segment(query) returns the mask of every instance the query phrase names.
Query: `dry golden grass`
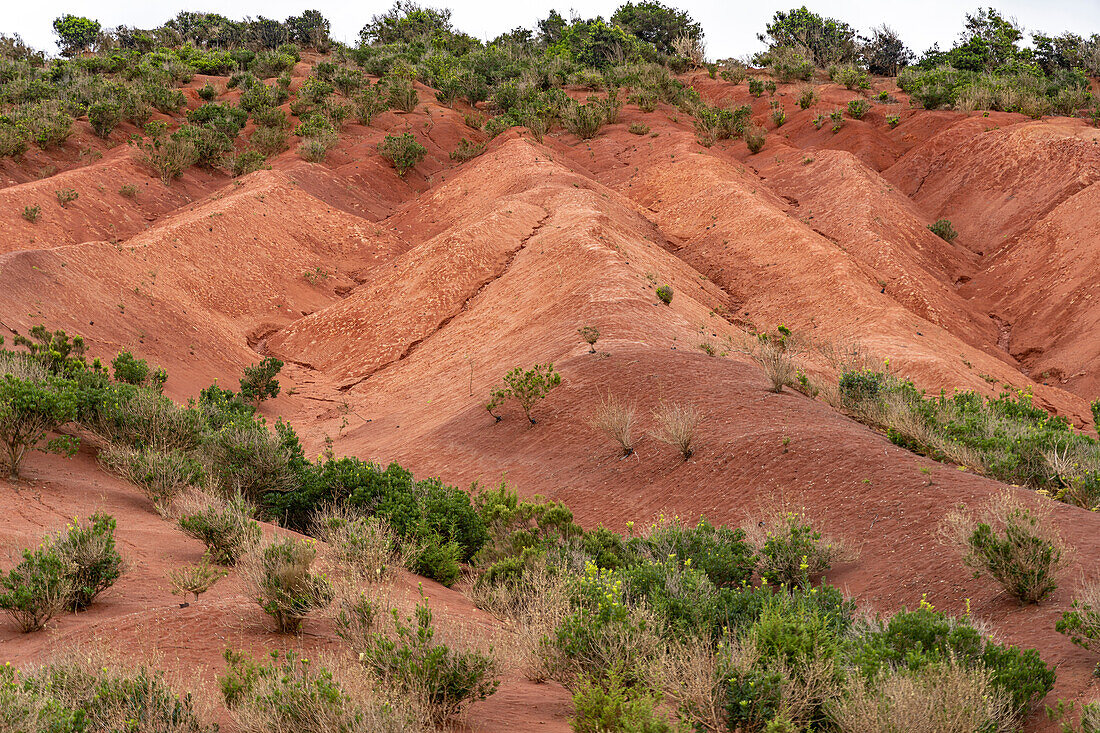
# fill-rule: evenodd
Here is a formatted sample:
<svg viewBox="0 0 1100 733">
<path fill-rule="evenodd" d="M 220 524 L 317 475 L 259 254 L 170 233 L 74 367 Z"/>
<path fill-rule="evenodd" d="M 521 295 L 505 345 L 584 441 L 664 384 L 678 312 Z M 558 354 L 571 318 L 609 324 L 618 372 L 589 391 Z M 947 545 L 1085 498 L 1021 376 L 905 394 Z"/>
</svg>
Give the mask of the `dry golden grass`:
<svg viewBox="0 0 1100 733">
<path fill-rule="evenodd" d="M 633 453 L 635 444 L 634 427 L 636 412 L 633 403 L 627 404 L 609 393 L 602 399 L 589 423 L 591 427 L 601 431 L 619 445 L 622 455 L 627 456 Z"/>
<path fill-rule="evenodd" d="M 656 426 L 650 433 L 655 439 L 673 446 L 680 452 L 685 461 L 691 457 L 697 449 L 696 440 L 696 432 L 703 415 L 693 404 L 661 401 L 652 413 Z"/>
<path fill-rule="evenodd" d="M 332 564 L 342 571 L 350 573 L 363 583 L 374 583 L 388 581 L 418 553 L 419 548 L 401 539 L 384 518 L 368 517 L 348 506 L 335 504 L 324 507 L 313 516 L 312 535 L 326 544 L 325 553 Z"/>
<path fill-rule="evenodd" d="M 845 696 L 838 697 L 829 707 L 830 714 L 844 733 L 965 733 L 981 730 L 999 733 L 1014 730 L 1018 722 L 1013 714 L 1010 697 L 1000 688 L 993 685 L 989 671 L 963 668 L 955 665 L 929 665 L 917 673 L 892 672 L 873 687 L 858 675 L 852 675 Z"/>
</svg>

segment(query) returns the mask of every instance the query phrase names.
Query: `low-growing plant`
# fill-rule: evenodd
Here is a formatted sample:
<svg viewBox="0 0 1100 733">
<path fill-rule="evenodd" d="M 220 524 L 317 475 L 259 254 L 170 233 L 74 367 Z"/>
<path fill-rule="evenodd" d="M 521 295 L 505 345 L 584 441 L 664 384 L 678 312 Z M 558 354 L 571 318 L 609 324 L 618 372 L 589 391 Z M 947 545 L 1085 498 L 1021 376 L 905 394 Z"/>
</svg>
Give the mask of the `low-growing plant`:
<svg viewBox="0 0 1100 733">
<path fill-rule="evenodd" d="M 659 711 L 660 695 L 635 687 L 624 686 L 617 670 L 609 670 L 605 678 L 595 679 L 584 677 L 577 683 L 573 696 L 573 701 L 576 712 L 571 724 L 575 733 L 626 733 L 635 731 L 649 733 L 671 733 L 674 729 Z"/>
<path fill-rule="evenodd" d="M 407 113 L 413 112 L 420 101 L 411 80 L 396 75 L 387 78 L 383 82 L 386 95 L 385 99 L 387 107 Z"/>
<path fill-rule="evenodd" d="M 240 495 L 226 500 L 200 494 L 192 496 L 188 504 L 181 508 L 178 523 L 184 533 L 204 543 L 212 561 L 223 566 L 234 566 L 244 553 L 260 539 L 261 533 L 258 523 L 251 519 L 253 509 Z"/>
<path fill-rule="evenodd" d="M 669 285 L 662 285 L 657 287 L 656 292 L 657 298 L 666 305 L 670 305 L 674 294 L 673 288 Z"/>
<path fill-rule="evenodd" d="M 112 101 L 98 101 L 88 106 L 88 120 L 94 132 L 98 137 L 106 139 L 114 129 L 123 119 L 123 113 L 119 105 Z"/>
<path fill-rule="evenodd" d="M 804 110 L 810 108 L 816 103 L 818 96 L 816 89 L 812 84 L 804 84 L 799 86 L 799 92 L 798 103 L 800 108 Z"/>
<path fill-rule="evenodd" d="M 773 109 L 771 116 L 773 122 L 777 127 L 781 127 L 786 122 L 787 118 L 785 111 L 780 106 Z"/>
<path fill-rule="evenodd" d="M 758 79 L 750 79 L 748 83 L 749 93 L 754 97 L 761 97 L 765 89 L 764 82 Z"/>
<path fill-rule="evenodd" d="M 812 579 L 831 568 L 832 564 L 841 554 L 842 548 L 839 542 L 825 535 L 804 513 L 784 510 L 772 513 L 745 529 L 750 542 L 756 549 L 758 556 L 758 567 L 761 577 L 768 582 L 791 586 L 808 587 Z"/>
<path fill-rule="evenodd" d="M 368 516 L 352 508 L 333 504 L 320 510 L 315 514 L 312 524 L 312 535 L 330 547 L 343 567 L 354 573 L 359 580 L 369 583 L 381 582 L 391 577 L 397 569 L 410 563 L 419 553 L 419 549 L 406 540 L 402 540 L 385 519 L 378 516 Z"/>
<path fill-rule="evenodd" d="M 745 130 L 744 136 L 745 141 L 750 153 L 755 154 L 760 152 L 764 147 L 766 140 L 766 134 L 763 128 L 754 125 Z"/>
<path fill-rule="evenodd" d="M 24 458 L 29 451 L 36 450 L 72 455 L 78 446 L 76 440 L 68 436 L 60 436 L 47 441 L 48 435 L 76 417 L 76 396 L 71 383 L 56 377 L 34 372 L 33 367 L 21 367 L 18 374 L 9 373 L 0 378 L 0 443 L 5 449 L 4 462 L 12 479 L 17 478 Z"/>
<path fill-rule="evenodd" d="M 651 129 L 650 126 L 643 123 L 636 122 L 629 125 L 628 130 L 631 134 L 640 135 L 645 135 L 649 133 Z"/>
<path fill-rule="evenodd" d="M 651 435 L 658 440 L 674 447 L 678 450 L 685 461 L 692 457 L 697 449 L 696 434 L 698 426 L 702 419 L 702 413 L 691 403 L 669 402 L 662 400 L 652 412 L 655 425 Z"/>
<path fill-rule="evenodd" d="M 312 565 L 316 555 L 316 542 L 289 537 L 256 546 L 241 562 L 241 574 L 261 609 L 274 619 L 279 633 L 297 633 L 309 614 L 328 605 L 333 597 L 331 586 L 324 576 L 313 572 Z"/>
<path fill-rule="evenodd" d="M 231 170 L 234 177 L 239 177 L 254 172 L 263 168 L 266 161 L 264 154 L 257 150 L 251 149 L 239 152 L 232 160 Z"/>
<path fill-rule="evenodd" d="M 159 176 L 162 183 L 166 186 L 170 185 L 172 180 L 182 175 L 183 171 L 198 161 L 198 152 L 193 141 L 185 137 L 167 136 L 162 135 L 143 138 L 133 137 L 130 142 L 139 152 L 138 156 L 141 163 L 149 167 Z"/>
<path fill-rule="evenodd" d="M 886 121 L 887 125 L 891 128 L 896 128 L 900 123 L 900 115 L 890 115 L 886 117 Z"/>
<path fill-rule="evenodd" d="M 596 353 L 595 345 L 600 337 L 600 331 L 596 326 L 586 325 L 578 328 L 578 334 L 581 336 L 582 340 L 590 346 L 590 353 Z"/>
<path fill-rule="evenodd" d="M 737 351 L 746 355 L 762 369 L 771 384 L 772 392 L 781 393 L 784 387 L 795 384 L 798 371 L 798 357 L 803 349 L 801 340 L 786 326 L 779 325 L 773 333 L 762 332 L 747 333 Z"/>
<path fill-rule="evenodd" d="M 561 384 L 561 375 L 554 370 L 552 362 L 545 364 L 538 364 L 527 370 L 517 367 L 504 376 L 504 386 L 496 389 L 491 393 L 487 409 L 499 422 L 500 418 L 494 414 L 493 410 L 508 399 L 515 399 L 520 405 L 531 424 L 536 424 L 536 420 L 531 415 L 531 409 L 553 389 Z"/>
<path fill-rule="evenodd" d="M 41 207 L 38 205 L 32 205 L 28 206 L 25 206 L 22 212 L 22 218 L 31 223 L 35 223 L 39 218 L 41 211 Z"/>
<path fill-rule="evenodd" d="M 847 105 L 847 111 L 850 117 L 854 119 L 862 119 L 870 109 L 871 105 L 866 99 L 858 98 L 859 99 L 850 100 Z"/>
<path fill-rule="evenodd" d="M 952 243 L 959 233 L 954 229 L 949 219 L 941 218 L 931 225 L 928 226 L 928 229 L 945 241 Z"/>
<path fill-rule="evenodd" d="M 288 145 L 288 133 L 284 128 L 263 126 L 256 129 L 249 138 L 249 144 L 263 155 L 268 156 L 276 155 L 286 150 Z"/>
<path fill-rule="evenodd" d="M 400 176 L 404 175 L 424 158 L 427 152 L 426 148 L 418 142 L 411 133 L 406 132 L 399 136 L 387 135 L 378 148 L 381 155 L 390 161 Z"/>
<path fill-rule="evenodd" d="M 600 102 L 596 101 L 585 104 L 573 103 L 565 109 L 562 122 L 567 130 L 583 140 L 591 139 L 597 135 L 600 129 L 607 120 L 607 110 Z"/>
<path fill-rule="evenodd" d="M 116 525 L 115 519 L 108 514 L 95 513 L 84 523 L 76 521 L 66 527 L 65 531 L 50 539 L 48 544 L 67 569 L 70 591 L 67 606 L 73 610 L 85 610 L 98 595 L 116 582 L 124 568 L 122 559 L 116 549 L 114 533 Z"/>
<path fill-rule="evenodd" d="M 1092 651 L 1100 649 L 1100 582 L 1090 581 L 1083 584 L 1074 594 L 1071 610 L 1064 612 L 1056 624 L 1057 631 L 1070 637 L 1073 643 Z M 1094 676 L 1100 676 L 1100 662 L 1094 671 Z"/>
<path fill-rule="evenodd" d="M 168 578 L 174 594 L 184 596 L 191 594 L 195 602 L 219 580 L 227 574 L 225 570 L 212 566 L 205 554 L 201 563 L 194 565 L 188 565 L 169 571 Z"/>
<path fill-rule="evenodd" d="M 959 549 L 966 565 L 974 570 L 976 578 L 985 572 L 998 581 L 1010 595 L 1025 603 L 1038 603 L 1047 597 L 1057 588 L 1060 574 L 1064 566 L 1066 549 L 1047 511 L 1025 505 L 1007 490 L 986 501 L 977 514 L 964 509 L 957 509 L 948 514 L 941 525 L 941 535 L 945 541 Z"/>
<path fill-rule="evenodd" d="M 33 550 L 24 550 L 21 561 L 7 573 L 0 571 L 0 609 L 15 621 L 22 632 L 27 633 L 39 630 L 53 617 L 68 607 L 72 596 L 72 581 L 68 566 L 48 543 Z M 0 674 L 6 668 L 0 667 Z"/>
<path fill-rule="evenodd" d="M 212 83 L 208 82 L 197 91 L 198 96 L 206 102 L 212 102 L 218 95 L 218 90 Z"/>
<path fill-rule="evenodd" d="M 55 193 L 58 203 L 63 207 L 67 207 L 68 204 L 71 203 L 79 198 L 79 193 L 71 188 L 57 189 Z"/>
<path fill-rule="evenodd" d="M 176 499 L 191 488 L 200 486 L 205 478 L 205 472 L 200 462 L 189 454 L 178 450 L 160 451 L 146 448 L 138 449 L 127 446 L 113 445 L 99 453 L 98 459 L 105 467 L 141 489 L 150 500 L 159 514 L 168 516 Z"/>
<path fill-rule="evenodd" d="M 403 618 L 396 609 L 384 610 L 365 598 L 349 604 L 337 619 L 338 633 L 358 655 L 359 660 L 384 687 L 421 701 L 431 723 L 438 726 L 459 714 L 471 704 L 495 694 L 498 684 L 499 665 L 491 655 L 473 651 L 458 651 L 436 640 L 432 611 L 423 595 L 412 616 Z"/>
<path fill-rule="evenodd" d="M 136 197 L 137 193 L 137 189 L 135 185 L 131 184 L 125 184 L 119 188 L 119 194 L 126 198 L 132 199 Z"/>
<path fill-rule="evenodd" d="M 593 427 L 600 431 L 617 443 L 623 456 L 631 455 L 634 451 L 635 438 L 634 431 L 634 426 L 636 414 L 634 405 L 621 401 L 609 392 L 601 401 L 589 423 Z"/>
<path fill-rule="evenodd" d="M 852 64 L 844 64 L 842 65 L 830 67 L 828 71 L 831 80 L 846 87 L 848 90 L 864 90 L 870 87 L 867 71 L 859 67 Z"/>
<path fill-rule="evenodd" d="M 476 143 L 464 137 L 463 137 L 456 148 L 448 155 L 452 160 L 461 163 L 472 159 L 480 155 L 484 152 L 486 147 L 484 143 Z"/>
</svg>

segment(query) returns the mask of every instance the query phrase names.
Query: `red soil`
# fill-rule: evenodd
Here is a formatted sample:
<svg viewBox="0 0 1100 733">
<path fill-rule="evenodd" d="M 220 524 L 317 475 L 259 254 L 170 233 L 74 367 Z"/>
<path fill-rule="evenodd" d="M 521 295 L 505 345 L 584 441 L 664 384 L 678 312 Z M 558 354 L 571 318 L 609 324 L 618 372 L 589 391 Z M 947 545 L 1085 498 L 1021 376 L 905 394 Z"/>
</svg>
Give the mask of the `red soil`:
<svg viewBox="0 0 1100 733">
<path fill-rule="evenodd" d="M 126 348 L 169 369 L 168 393 L 182 400 L 217 378 L 232 386 L 241 368 L 268 353 L 285 359 L 284 395 L 263 408 L 294 423 L 311 455 L 331 436 L 336 452 L 389 462 L 464 485 L 507 478 L 525 492 L 568 501 L 582 525 L 620 528 L 663 511 L 736 524 L 776 497 L 801 505 L 861 552 L 827 578 L 879 613 L 915 606 L 924 594 L 935 606 L 984 618 L 1007 643 L 1036 647 L 1059 671 L 1051 699 L 1095 697 L 1094 658 L 1054 631 L 1054 621 L 1100 553 L 1100 517 L 1062 504 L 1053 507 L 1076 563 L 1051 602 L 1020 608 L 988 580 L 975 580 L 934 536 L 940 519 L 954 504 L 976 504 L 1002 485 L 913 455 L 820 402 L 796 393 L 771 394 L 763 374 L 744 358 L 708 358 L 697 345 L 736 336 L 742 323 L 768 329 L 784 323 L 820 344 L 859 344 L 927 390 L 1030 388 L 1040 403 L 1084 426 L 1091 423 L 1087 400 L 1097 396 L 1100 304 L 1096 289 L 1097 134 L 1077 121 L 909 110 L 893 83 L 875 83 L 898 99 L 833 133 L 810 122 L 857 95 L 827 84 L 816 107 L 798 111 L 794 86 L 777 90 L 790 120 L 774 131 L 767 100 L 698 74 L 693 80 L 706 98 L 753 104 L 756 121 L 770 130 L 764 151 L 751 156 L 739 140 L 700 147 L 687 116 L 667 106 L 647 115 L 632 106 L 590 142 L 556 131 L 539 144 L 521 130 L 500 135 L 484 155 L 457 168 L 447 154 L 461 138 L 482 139 L 423 88 L 418 113 L 381 115 L 370 128 L 351 123 L 326 164 L 308 165 L 287 151 L 264 170 L 237 180 L 192 170 L 168 189 L 149 177 L 125 148 L 44 180 L 31 180 L 40 158 L 8 166 L 0 218 L 0 327 L 23 331 L 36 323 L 84 334 L 95 357 Z M 231 578 L 183 611 L 166 593 L 165 570 L 198 558 L 200 548 L 153 514 L 135 490 L 109 477 L 85 453 L 72 462 L 32 456 L 26 485 L 0 484 L 0 504 L 12 518 L 0 533 L 0 548 L 13 553 L 72 516 L 99 506 L 114 513 L 132 570 L 86 614 L 62 617 L 45 635 L 0 630 L 5 658 L 23 664 L 73 639 L 102 638 L 137 656 L 156 649 L 212 680 L 224 646 L 323 648 L 334 639 L 324 620 L 295 641 L 269 635 L 262 615 Z M 643 416 L 661 400 L 692 400 L 705 413 L 699 450 L 688 462 L 649 437 L 624 461 L 586 422 L 605 393 L 636 401 Z M 472 730 L 566 729 L 572 705 L 560 686 L 529 684 L 513 671 L 499 693 L 468 716 Z M 549 361 L 563 373 L 563 385 L 538 407 L 534 427 L 509 407 L 498 425 L 482 409 L 486 394 L 511 367 Z M 406 130 L 429 148 L 429 156 L 402 182 L 372 149 L 386 133 Z M 457 623 L 496 626 L 462 596 L 425 582 L 434 606 Z M 949 218 L 961 235 L 950 245 L 925 229 L 939 217 Z M 590 355 L 575 330 L 586 323 L 600 327 L 599 355 Z M 813 356 L 805 367 L 815 376 L 836 378 L 825 358 Z M 22 206 L 41 200 L 44 213 L 37 225 L 20 219 Z M 63 186 L 82 194 L 67 210 L 52 197 Z M 674 286 L 671 307 L 654 297 L 657 284 Z M 631 136 L 627 126 L 644 120 L 652 136 Z M 128 181 L 140 188 L 132 201 L 116 193 Z M 404 578 L 395 592 L 413 594 L 416 579 Z M 890 130 L 885 115 L 900 113 L 902 124 Z"/>
</svg>

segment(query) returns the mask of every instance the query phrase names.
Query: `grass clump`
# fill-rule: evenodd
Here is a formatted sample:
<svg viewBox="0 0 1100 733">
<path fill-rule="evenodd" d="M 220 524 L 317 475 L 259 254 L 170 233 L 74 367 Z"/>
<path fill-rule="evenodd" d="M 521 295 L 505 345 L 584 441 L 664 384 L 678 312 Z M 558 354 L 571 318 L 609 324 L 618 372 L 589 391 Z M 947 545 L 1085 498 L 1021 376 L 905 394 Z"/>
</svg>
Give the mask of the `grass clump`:
<svg viewBox="0 0 1100 733">
<path fill-rule="evenodd" d="M 697 448 L 696 437 L 698 426 L 702 419 L 702 413 L 693 405 L 688 403 L 668 402 L 662 400 L 652 412 L 655 426 L 651 434 L 654 438 L 677 449 L 685 461 L 693 456 Z"/>
<path fill-rule="evenodd" d="M 630 124 L 628 127 L 628 131 L 632 134 L 641 136 L 649 133 L 651 129 L 650 126 L 643 123 L 636 122 Z"/>
<path fill-rule="evenodd" d="M 761 332 L 746 334 L 741 345 L 736 350 L 746 355 L 762 369 L 770 382 L 772 391 L 780 394 L 785 386 L 797 384 L 798 366 L 798 356 L 803 350 L 802 342 L 787 326 L 779 325 L 773 333 Z"/>
<path fill-rule="evenodd" d="M 254 510 L 240 494 L 228 501 L 200 494 L 191 495 L 181 510 L 178 519 L 179 528 L 187 535 L 204 543 L 212 561 L 222 566 L 233 566 L 252 545 L 259 541 L 261 533 L 258 523 L 251 519 Z"/>
<path fill-rule="evenodd" d="M 155 509 L 163 516 L 168 515 L 175 500 L 190 489 L 201 485 L 205 477 L 205 472 L 200 462 L 189 454 L 178 450 L 160 451 L 149 449 L 137 449 L 122 445 L 113 445 L 99 452 L 98 459 L 105 467 L 141 489 L 153 504 Z"/>
<path fill-rule="evenodd" d="M 946 516 L 941 526 L 941 534 L 945 541 L 959 549 L 966 565 L 974 570 L 976 578 L 984 572 L 997 580 L 1010 595 L 1025 603 L 1037 603 L 1048 597 L 1056 588 L 1065 560 L 1066 548 L 1046 511 L 1026 506 L 1010 493 L 1009 489 L 987 500 L 977 514 L 964 509 L 956 509 Z"/>
<path fill-rule="evenodd" d="M 620 400 L 609 392 L 601 401 L 589 423 L 592 426 L 614 441 L 619 447 L 622 456 L 628 456 L 634 453 L 635 437 L 634 431 L 636 416 L 635 407 Z"/>
<path fill-rule="evenodd" d="M 200 595 L 206 592 L 219 580 L 226 575 L 226 571 L 211 565 L 205 554 L 202 562 L 196 565 L 183 566 L 169 572 L 168 577 L 173 593 L 177 595 L 193 594 L 193 600 L 197 602 Z"/>
<path fill-rule="evenodd" d="M 941 218 L 931 225 L 928 226 L 928 229 L 937 236 L 950 243 L 958 236 L 958 232 L 953 227 L 950 221 L 944 218 Z"/>
<path fill-rule="evenodd" d="M 328 545 L 344 568 L 353 572 L 358 579 L 368 583 L 379 582 L 392 577 L 396 569 L 407 565 L 419 554 L 418 549 L 402 539 L 383 518 L 376 516 L 367 516 L 347 506 L 332 505 L 322 509 L 314 515 L 311 534 Z"/>
</svg>

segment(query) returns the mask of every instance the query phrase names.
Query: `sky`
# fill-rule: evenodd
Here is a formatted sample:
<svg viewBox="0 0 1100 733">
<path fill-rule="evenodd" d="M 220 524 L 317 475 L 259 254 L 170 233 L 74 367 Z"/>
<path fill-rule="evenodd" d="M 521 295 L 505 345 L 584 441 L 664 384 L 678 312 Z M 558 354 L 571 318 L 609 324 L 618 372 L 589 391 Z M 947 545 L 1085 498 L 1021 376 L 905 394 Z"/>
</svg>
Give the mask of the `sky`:
<svg viewBox="0 0 1100 733">
<path fill-rule="evenodd" d="M 664 0 L 665 4 L 685 9 L 704 27 L 707 57 L 713 59 L 740 57 L 762 49 L 757 37 L 775 11 L 806 5 L 817 13 L 843 20 L 862 32 L 885 22 L 896 30 L 909 47 L 919 54 L 937 41 L 949 48 L 961 30 L 965 13 L 981 6 L 991 6 L 1029 30 L 1057 34 L 1067 30 L 1086 36 L 1100 32 L 1100 0 L 974 0 L 973 5 L 955 0 L 897 0 L 888 3 L 881 0 L 751 0 Z M 217 12 L 232 18 L 261 15 L 281 20 L 309 8 L 317 8 L 331 21 L 333 38 L 351 44 L 357 40 L 359 29 L 375 14 L 385 11 L 393 0 L 362 0 L 353 3 L 330 0 L 301 0 L 292 3 L 281 0 L 166 0 L 160 3 L 141 0 L 55 1 L 3 0 L 0 12 L 0 34 L 20 34 L 31 46 L 56 53 L 51 20 L 65 13 L 91 17 L 108 29 L 121 24 L 146 28 L 158 26 L 182 10 Z M 487 41 L 515 27 L 532 27 L 553 8 L 567 17 L 574 7 L 582 17 L 610 16 L 623 0 L 554 1 L 476 0 L 428 0 L 420 4 L 451 8 L 457 28 Z"/>
</svg>

